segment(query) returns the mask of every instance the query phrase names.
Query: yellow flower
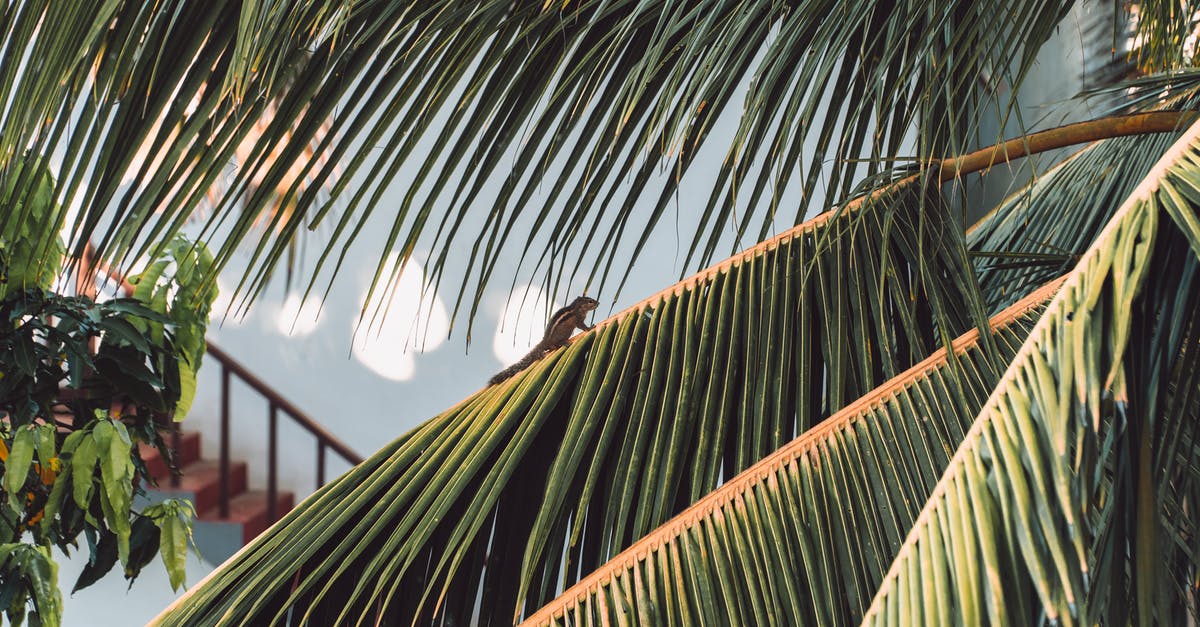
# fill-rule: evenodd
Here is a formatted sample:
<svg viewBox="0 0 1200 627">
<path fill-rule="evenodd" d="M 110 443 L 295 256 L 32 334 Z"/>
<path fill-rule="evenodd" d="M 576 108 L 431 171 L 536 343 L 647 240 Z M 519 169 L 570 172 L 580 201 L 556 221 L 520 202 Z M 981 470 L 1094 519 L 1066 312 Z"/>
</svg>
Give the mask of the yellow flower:
<svg viewBox="0 0 1200 627">
<path fill-rule="evenodd" d="M 37 464 L 34 465 L 38 472 L 44 485 L 49 486 L 53 484 L 57 475 L 62 467 L 62 463 L 59 457 L 53 456 L 49 461 L 44 468 Z"/>
</svg>

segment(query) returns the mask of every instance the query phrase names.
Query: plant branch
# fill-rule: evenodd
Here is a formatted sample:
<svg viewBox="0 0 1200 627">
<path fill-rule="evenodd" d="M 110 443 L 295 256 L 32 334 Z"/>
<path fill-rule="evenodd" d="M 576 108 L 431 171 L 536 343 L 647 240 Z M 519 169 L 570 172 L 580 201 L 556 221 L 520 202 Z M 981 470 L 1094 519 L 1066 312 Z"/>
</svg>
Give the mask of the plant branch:
<svg viewBox="0 0 1200 627">
<path fill-rule="evenodd" d="M 985 171 L 995 165 L 1034 154 L 1087 142 L 1119 137 L 1181 130 L 1196 120 L 1200 112 L 1194 111 L 1164 111 L 1127 115 L 1113 116 L 1066 125 L 1016 138 L 958 157 L 943 159 L 940 164 L 940 181 L 945 182 L 969 173 Z M 897 183 L 904 183 L 908 178 Z"/>
</svg>

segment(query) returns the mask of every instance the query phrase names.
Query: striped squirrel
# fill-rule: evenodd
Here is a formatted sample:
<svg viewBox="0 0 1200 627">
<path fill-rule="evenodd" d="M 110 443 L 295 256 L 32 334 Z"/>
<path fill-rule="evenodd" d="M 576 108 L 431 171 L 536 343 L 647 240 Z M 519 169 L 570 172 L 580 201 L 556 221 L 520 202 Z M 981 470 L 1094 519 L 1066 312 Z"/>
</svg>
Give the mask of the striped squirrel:
<svg viewBox="0 0 1200 627">
<path fill-rule="evenodd" d="M 576 328 L 586 331 L 592 328 L 584 320 L 588 313 L 596 309 L 599 304 L 598 300 L 585 296 L 580 296 L 568 305 L 556 311 L 550 319 L 543 338 L 523 358 L 498 373 L 489 379 L 489 385 L 494 385 L 502 382 L 523 370 L 553 350 L 565 346 Z"/>
</svg>

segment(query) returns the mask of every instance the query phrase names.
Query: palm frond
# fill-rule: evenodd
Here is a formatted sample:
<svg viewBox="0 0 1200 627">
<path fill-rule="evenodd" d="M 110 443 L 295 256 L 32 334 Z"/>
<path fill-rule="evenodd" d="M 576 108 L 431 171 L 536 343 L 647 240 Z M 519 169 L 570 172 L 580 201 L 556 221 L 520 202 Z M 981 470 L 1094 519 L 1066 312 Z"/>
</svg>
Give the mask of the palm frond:
<svg viewBox="0 0 1200 627">
<path fill-rule="evenodd" d="M 1179 110 L 1195 110 L 1200 104 L 1200 69 L 1193 67 L 1184 67 L 1162 72 L 1135 76 L 1129 79 L 1085 90 L 1076 97 L 1080 100 L 1087 103 L 1089 107 L 1102 107 L 1097 113 L 1105 115 L 1168 109 Z"/>
<path fill-rule="evenodd" d="M 92 237 L 102 258 L 129 261 L 166 240 L 195 214 L 247 138 L 257 138 L 202 228 L 224 269 L 240 243 L 253 244 L 239 291 L 248 300 L 261 291 L 297 233 L 326 225 L 313 287 L 336 277 L 345 251 L 374 217 L 389 230 L 378 267 L 396 250 L 405 259 L 419 246 L 433 251 L 427 265 L 436 284 L 464 239 L 477 240 L 460 278 L 459 305 L 473 310 L 503 251 L 527 250 L 535 272 L 576 268 L 592 288 L 610 293 L 646 244 L 642 237 L 627 249 L 628 233 L 652 233 L 702 150 L 727 155 L 695 220 L 685 270 L 714 258 L 726 230 L 759 240 L 775 226 L 779 198 L 789 189 L 802 191 L 805 201 L 782 220 L 798 223 L 826 187 L 829 201 L 847 197 L 851 182 L 879 171 L 881 162 L 897 157 L 907 133 L 918 139 L 918 157 L 958 153 L 977 130 L 969 111 L 1008 104 L 977 77 L 1007 77 L 1015 88 L 1070 2 L 843 3 L 582 1 L 563 4 L 515 3 L 253 2 L 63 3 L 37 0 L 7 4 L 3 16 L 6 58 L 0 84 L 5 99 L 0 172 L 12 176 L 11 157 L 27 149 L 43 155 L 62 150 L 59 203 L 79 208 L 70 245 L 78 254 Z M 733 138 L 714 133 L 716 119 L 727 110 L 742 110 Z M 413 173 L 397 206 L 390 203 L 402 168 Z M 498 180 L 501 191 L 484 202 L 485 189 Z M 833 163 L 827 186 L 820 181 L 825 163 Z M 529 220 L 534 227 L 519 235 L 513 228 Z M 374 279 L 377 290 L 390 278 L 381 271 Z"/>
<path fill-rule="evenodd" d="M 914 519 L 997 379 L 985 364 L 987 358 L 976 329 L 953 342 L 954 358 L 943 349 L 861 398 L 738 475 L 586 577 L 528 619 L 526 625 L 585 625 L 636 617 L 639 624 L 852 624 L 859 621 Z M 1054 281 L 993 318 L 991 326 L 1000 359 L 1014 356 L 1061 281 Z"/>
<path fill-rule="evenodd" d="M 1192 3 L 1179 4 L 1168 0 L 1138 0 L 1135 21 L 1138 43 L 1134 51 L 1138 65 L 1147 71 L 1160 71 L 1195 65 L 1200 53 L 1195 47 L 1179 45 L 1188 40 L 1195 38 L 1200 30 L 1200 14 Z"/>
<path fill-rule="evenodd" d="M 943 355 L 936 371 L 926 363 L 871 394 L 750 469 L 634 545 L 531 617 L 528 624 L 603 624 L 632 618 L 644 623 L 856 623 L 866 607 L 865 596 L 879 593 L 867 613 L 867 623 L 928 624 L 1128 623 L 1134 610 L 1140 623 L 1178 624 L 1196 610 L 1193 583 L 1197 570 L 1195 499 L 1200 472 L 1196 421 L 1200 416 L 1200 375 L 1195 370 L 1200 333 L 1200 129 L 1197 124 L 1139 188 L 1074 271 L 1047 312 L 1034 311 L 1037 325 L 1023 348 L 1003 342 L 1013 363 L 984 407 L 969 387 L 939 395 L 936 381 L 954 371 Z M 954 458 L 943 463 L 935 448 L 918 448 L 932 418 L 970 430 Z M 896 546 L 888 530 L 909 529 L 904 546 Z M 909 506 L 933 495 L 915 520 Z M 932 493 L 922 477 L 941 476 Z M 1152 276 L 1150 268 L 1173 269 Z"/>
<path fill-rule="evenodd" d="M 864 623 L 959 622 L 980 616 L 995 624 L 1043 620 L 1067 625 L 1102 621 L 1177 624 L 1196 608 L 1193 586 L 1198 564 L 1189 531 L 1195 528 L 1194 492 L 1197 476 L 1195 434 L 1197 377 L 1187 366 L 1195 360 L 1200 290 L 1200 127 L 1196 124 L 1174 145 L 1113 218 L 1068 279 L 1004 375 L 915 524 L 879 590 Z M 1163 436 L 1188 432 L 1181 442 Z"/>
<path fill-rule="evenodd" d="M 971 284 L 963 244 L 952 227 L 928 232 L 916 217 L 931 200 L 914 178 L 888 194 L 876 194 L 740 255 L 634 307 L 507 383 L 476 395 L 392 445 L 300 508 L 160 618 L 164 621 L 219 621 L 228 616 L 333 622 L 368 620 L 442 622 L 469 620 L 476 611 L 482 622 L 505 622 L 531 611 L 724 481 L 834 411 L 902 369 L 894 365 L 924 356 L 950 328 L 936 326 L 935 319 L 959 318 L 958 333 L 972 326 Z M 912 457 L 919 468 L 905 482 L 932 485 L 938 475 L 926 458 Z M 993 368 L 1004 360 L 993 355 L 962 367 Z M 871 273 L 886 257 L 897 271 L 880 277 Z M 873 590 L 859 579 L 854 589 L 866 596 Z"/>
<path fill-rule="evenodd" d="M 438 622 L 467 622 L 477 608 L 483 623 L 505 623 L 537 607 L 720 484 L 855 399 L 975 326 L 977 301 L 960 232 L 951 223 L 935 229 L 916 215 L 937 198 L 911 181 L 747 251 L 607 321 L 509 381 L 482 391 L 397 441 L 313 496 L 159 618 L 164 622 L 308 620 L 333 624 L 366 620 Z M 994 368 L 995 358 L 980 357 L 971 368 Z M 885 265 L 896 270 L 883 276 L 873 273 Z"/>
</svg>

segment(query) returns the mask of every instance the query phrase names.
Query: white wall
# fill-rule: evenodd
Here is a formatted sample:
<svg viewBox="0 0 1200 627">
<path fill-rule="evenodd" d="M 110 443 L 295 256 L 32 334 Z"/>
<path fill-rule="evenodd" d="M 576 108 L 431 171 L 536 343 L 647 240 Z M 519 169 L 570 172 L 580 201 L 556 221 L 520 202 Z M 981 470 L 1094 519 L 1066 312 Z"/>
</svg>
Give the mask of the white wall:
<svg viewBox="0 0 1200 627">
<path fill-rule="evenodd" d="M 166 570 L 158 557 L 143 570 L 132 586 L 123 578 L 121 565 L 117 564 L 109 574 L 92 585 L 72 595 L 70 590 L 87 562 L 87 547 L 81 536 L 82 552 L 74 552 L 69 558 L 54 548 L 54 558 L 59 564 L 59 585 L 63 596 L 64 606 L 63 627 L 129 627 L 145 624 L 185 591 L 175 592 L 171 590 Z M 191 552 L 187 561 L 187 584 L 195 584 L 214 568 Z"/>
</svg>

